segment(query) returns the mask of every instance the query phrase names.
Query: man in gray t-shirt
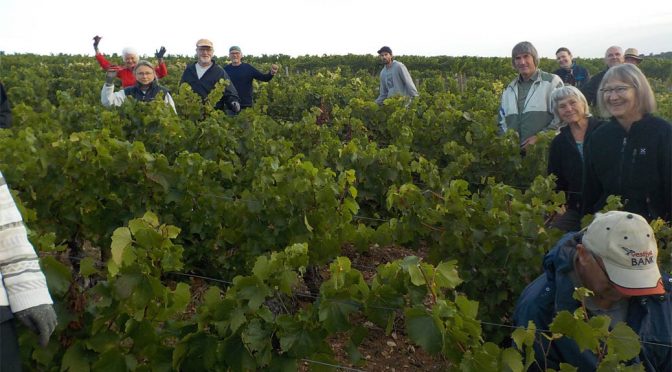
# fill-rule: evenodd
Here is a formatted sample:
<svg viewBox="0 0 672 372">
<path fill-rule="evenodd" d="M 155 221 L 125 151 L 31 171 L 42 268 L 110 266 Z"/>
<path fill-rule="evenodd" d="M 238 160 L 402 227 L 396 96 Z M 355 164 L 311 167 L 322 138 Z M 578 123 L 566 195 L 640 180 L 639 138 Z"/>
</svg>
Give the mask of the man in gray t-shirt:
<svg viewBox="0 0 672 372">
<path fill-rule="evenodd" d="M 380 93 L 376 101 L 377 105 L 382 105 L 385 99 L 397 95 L 407 96 L 412 98 L 418 96 L 419 94 L 408 71 L 402 62 L 394 61 L 392 51 L 389 47 L 384 46 L 377 52 L 382 61 L 384 66 L 380 74 Z"/>
</svg>

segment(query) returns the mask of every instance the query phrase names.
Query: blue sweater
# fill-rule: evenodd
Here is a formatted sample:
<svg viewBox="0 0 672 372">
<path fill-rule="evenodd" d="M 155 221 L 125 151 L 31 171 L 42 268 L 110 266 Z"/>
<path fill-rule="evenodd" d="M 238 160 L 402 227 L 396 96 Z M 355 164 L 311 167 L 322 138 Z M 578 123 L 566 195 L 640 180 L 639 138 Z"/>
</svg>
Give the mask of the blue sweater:
<svg viewBox="0 0 672 372">
<path fill-rule="evenodd" d="M 229 64 L 224 67 L 224 69 L 229 76 L 239 95 L 241 107 L 251 107 L 253 104 L 253 79 L 266 82 L 270 81 L 274 77 L 270 72 L 265 75 L 249 64 L 245 63 L 241 63 L 240 65 L 236 66 Z"/>
<path fill-rule="evenodd" d="M 214 63 L 199 80 L 195 67 L 195 63 L 187 65 L 179 84 L 185 83 L 189 84 L 194 92 L 198 94 L 204 101 L 210 92 L 221 79 L 230 80 L 228 75 L 221 67 Z M 224 111 L 232 108 L 231 105 L 234 102 L 239 101 L 238 93 L 233 85 L 229 84 L 226 88 L 222 98 L 215 104 L 215 108 Z"/>
</svg>

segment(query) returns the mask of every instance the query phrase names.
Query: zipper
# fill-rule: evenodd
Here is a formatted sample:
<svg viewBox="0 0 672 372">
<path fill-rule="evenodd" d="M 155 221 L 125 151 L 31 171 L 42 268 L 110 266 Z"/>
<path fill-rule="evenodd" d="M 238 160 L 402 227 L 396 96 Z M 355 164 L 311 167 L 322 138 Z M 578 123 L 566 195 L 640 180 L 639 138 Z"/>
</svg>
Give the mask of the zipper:
<svg viewBox="0 0 672 372">
<path fill-rule="evenodd" d="M 621 151 L 620 170 L 618 178 L 619 192 L 620 195 L 623 196 L 623 178 L 625 162 L 625 149 L 627 145 L 627 137 L 624 137 L 623 139 Z"/>
</svg>

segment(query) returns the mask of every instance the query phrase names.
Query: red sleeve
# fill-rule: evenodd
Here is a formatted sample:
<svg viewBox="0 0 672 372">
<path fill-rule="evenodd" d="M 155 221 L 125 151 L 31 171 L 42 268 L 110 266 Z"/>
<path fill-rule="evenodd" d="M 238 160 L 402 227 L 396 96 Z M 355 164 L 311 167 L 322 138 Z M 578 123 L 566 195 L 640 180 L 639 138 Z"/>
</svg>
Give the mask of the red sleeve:
<svg viewBox="0 0 672 372">
<path fill-rule="evenodd" d="M 101 53 L 96 53 L 95 57 L 102 69 L 107 70 L 111 65 L 112 64 L 108 61 L 106 59 Z"/>
<path fill-rule="evenodd" d="M 168 73 L 167 67 L 164 61 L 155 68 L 156 74 L 159 79 L 165 77 Z"/>
</svg>

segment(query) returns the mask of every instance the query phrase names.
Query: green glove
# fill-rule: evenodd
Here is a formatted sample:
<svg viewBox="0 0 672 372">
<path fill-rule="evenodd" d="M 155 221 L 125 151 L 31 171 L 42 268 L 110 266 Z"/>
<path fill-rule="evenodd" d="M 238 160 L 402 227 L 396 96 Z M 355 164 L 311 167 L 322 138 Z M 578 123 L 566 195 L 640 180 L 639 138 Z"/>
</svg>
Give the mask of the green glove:
<svg viewBox="0 0 672 372">
<path fill-rule="evenodd" d="M 46 347 L 49 341 L 50 336 L 54 330 L 57 324 L 57 316 L 51 304 L 43 304 L 20 311 L 13 315 L 31 330 L 39 335 L 40 340 L 40 344 L 42 347 Z"/>
</svg>

